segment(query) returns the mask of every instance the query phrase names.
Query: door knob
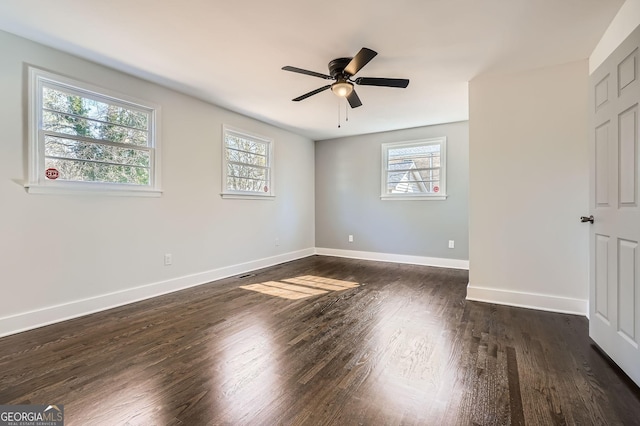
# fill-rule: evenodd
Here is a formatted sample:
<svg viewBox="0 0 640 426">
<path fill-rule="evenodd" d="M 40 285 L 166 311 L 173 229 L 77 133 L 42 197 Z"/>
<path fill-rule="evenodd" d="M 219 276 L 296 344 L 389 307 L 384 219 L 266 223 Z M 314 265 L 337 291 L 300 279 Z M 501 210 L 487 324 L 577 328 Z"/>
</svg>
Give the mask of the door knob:
<svg viewBox="0 0 640 426">
<path fill-rule="evenodd" d="M 594 219 L 593 215 L 588 216 L 590 217 L 582 216 L 580 218 L 581 222 L 584 223 L 589 222 L 593 224 L 594 223 Z"/>
</svg>

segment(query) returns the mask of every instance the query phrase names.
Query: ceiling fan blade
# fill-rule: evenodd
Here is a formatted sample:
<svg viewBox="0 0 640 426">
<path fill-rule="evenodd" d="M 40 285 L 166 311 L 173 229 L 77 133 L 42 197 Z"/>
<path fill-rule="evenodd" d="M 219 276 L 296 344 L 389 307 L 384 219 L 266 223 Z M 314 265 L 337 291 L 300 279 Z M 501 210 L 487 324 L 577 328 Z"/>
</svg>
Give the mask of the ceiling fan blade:
<svg viewBox="0 0 640 426">
<path fill-rule="evenodd" d="M 355 80 L 355 83 L 359 85 L 381 86 L 385 87 L 406 88 L 409 83 L 409 79 L 380 78 L 360 77 Z"/>
<path fill-rule="evenodd" d="M 347 97 L 347 99 L 351 108 L 356 108 L 362 105 L 362 103 L 359 98 L 355 90 L 352 90 L 350 94 Z"/>
<path fill-rule="evenodd" d="M 283 70 L 308 75 L 321 78 L 326 79 L 332 80 L 333 78 L 331 76 L 299 68 L 290 66 L 286 66 L 281 69 Z"/>
<path fill-rule="evenodd" d="M 330 88 L 331 86 L 332 85 L 327 85 L 325 86 L 307 93 L 296 98 L 292 99 L 292 101 L 300 101 L 326 90 Z"/>
<path fill-rule="evenodd" d="M 353 76 L 377 55 L 377 52 L 374 51 L 365 47 L 363 47 L 351 60 L 344 69 L 345 73 L 351 76 Z"/>
</svg>

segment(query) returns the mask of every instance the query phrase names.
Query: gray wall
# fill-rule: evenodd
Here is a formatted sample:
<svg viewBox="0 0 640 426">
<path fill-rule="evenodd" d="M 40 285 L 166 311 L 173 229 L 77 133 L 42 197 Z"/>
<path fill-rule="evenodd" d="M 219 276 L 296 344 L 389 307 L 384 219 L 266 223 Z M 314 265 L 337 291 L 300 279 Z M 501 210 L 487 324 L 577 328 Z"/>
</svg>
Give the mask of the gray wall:
<svg viewBox="0 0 640 426">
<path fill-rule="evenodd" d="M 315 143 L 316 247 L 323 248 L 466 260 L 468 255 L 468 121 L 447 124 L 321 141 Z M 381 164 L 381 143 L 406 141 L 439 136 L 447 136 L 447 188 L 449 197 L 444 201 L 381 201 L 380 196 Z M 448 240 L 455 240 L 455 249 L 448 249 Z M 354 243 L 348 243 L 348 234 L 354 235 Z"/>
</svg>

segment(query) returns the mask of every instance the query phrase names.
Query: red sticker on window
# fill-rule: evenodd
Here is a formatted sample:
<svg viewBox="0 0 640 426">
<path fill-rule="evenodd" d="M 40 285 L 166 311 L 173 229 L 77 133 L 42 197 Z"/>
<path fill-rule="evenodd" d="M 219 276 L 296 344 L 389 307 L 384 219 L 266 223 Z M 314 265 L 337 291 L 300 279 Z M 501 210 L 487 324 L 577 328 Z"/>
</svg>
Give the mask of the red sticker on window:
<svg viewBox="0 0 640 426">
<path fill-rule="evenodd" d="M 434 186 L 433 190 L 435 193 L 439 192 L 439 186 Z"/>
<path fill-rule="evenodd" d="M 56 179 L 59 177 L 59 172 L 57 169 L 53 168 L 47 168 L 45 172 L 45 176 L 49 179 L 55 180 Z"/>
<path fill-rule="evenodd" d="M 264 186 L 264 192 L 268 192 L 268 186 Z"/>
</svg>

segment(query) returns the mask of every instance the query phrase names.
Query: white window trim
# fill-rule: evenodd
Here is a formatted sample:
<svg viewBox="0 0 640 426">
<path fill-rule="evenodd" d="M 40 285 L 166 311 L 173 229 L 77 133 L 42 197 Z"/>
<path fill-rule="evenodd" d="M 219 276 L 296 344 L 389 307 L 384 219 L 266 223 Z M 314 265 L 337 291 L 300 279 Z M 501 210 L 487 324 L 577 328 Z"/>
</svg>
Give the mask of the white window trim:
<svg viewBox="0 0 640 426">
<path fill-rule="evenodd" d="M 225 199 L 242 199 L 265 200 L 271 200 L 275 199 L 274 157 L 274 139 L 227 125 L 223 123 L 222 130 L 222 162 L 221 197 Z M 269 191 L 264 193 L 244 191 L 231 191 L 226 188 L 227 176 L 226 143 L 226 133 L 232 133 L 244 137 L 267 143 L 269 148 L 268 152 L 269 160 Z"/>
<path fill-rule="evenodd" d="M 442 137 L 389 143 L 385 143 L 381 145 L 382 154 L 381 169 L 381 200 L 413 201 L 418 200 L 439 201 L 446 200 L 447 196 L 446 173 L 447 175 L 446 148 L 446 137 Z M 436 194 L 415 193 L 415 195 L 407 194 L 388 194 L 386 191 L 387 176 L 388 156 L 388 149 L 401 146 L 406 147 L 426 145 L 427 144 L 441 144 L 441 160 L 441 165 L 440 182 L 440 192 Z"/>
<path fill-rule="evenodd" d="M 93 195 L 126 196 L 157 197 L 162 195 L 161 182 L 161 164 L 160 121 L 160 106 L 146 101 L 142 101 L 129 96 L 87 83 L 32 67 L 28 68 L 29 75 L 28 94 L 29 98 L 28 115 L 28 180 L 24 185 L 28 193 L 39 194 L 70 194 Z M 149 133 L 151 144 L 150 148 L 152 169 L 150 186 L 142 186 L 112 183 L 59 181 L 46 179 L 43 172 L 44 160 L 44 143 L 40 143 L 42 112 L 42 87 L 44 83 L 65 87 L 68 91 L 83 93 L 107 100 L 112 103 L 126 107 L 144 110 L 150 114 Z"/>
</svg>

